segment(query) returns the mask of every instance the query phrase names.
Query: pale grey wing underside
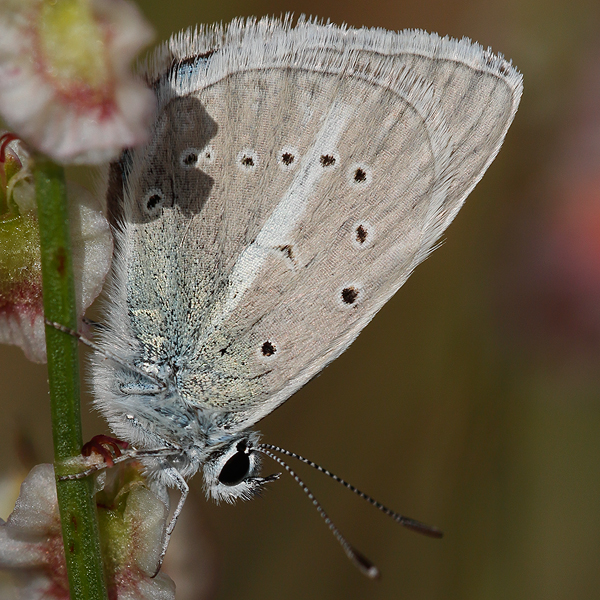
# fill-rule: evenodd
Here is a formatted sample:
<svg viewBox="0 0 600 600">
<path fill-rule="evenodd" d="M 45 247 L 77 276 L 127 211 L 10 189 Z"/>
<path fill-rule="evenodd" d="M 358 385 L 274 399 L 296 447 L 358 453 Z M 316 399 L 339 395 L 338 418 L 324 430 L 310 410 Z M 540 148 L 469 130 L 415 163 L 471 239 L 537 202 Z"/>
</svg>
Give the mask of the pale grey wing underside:
<svg viewBox="0 0 600 600">
<path fill-rule="evenodd" d="M 144 363 L 169 363 L 183 401 L 202 409 L 222 412 L 230 426 L 246 427 L 273 410 L 345 349 L 429 252 L 497 153 L 517 109 L 521 91 L 521 76 L 506 62 L 476 46 L 418 32 L 391 34 L 365 30 L 352 32 L 306 23 L 293 30 L 272 20 L 221 33 L 223 49 L 194 62 L 182 49 L 206 52 L 216 33 L 181 40 L 165 53 L 172 58 L 168 76 L 156 81 L 160 109 L 152 144 L 134 154 L 125 200 L 126 236 L 117 288 L 126 298 L 127 318 L 134 336 L 140 340 Z"/>
</svg>

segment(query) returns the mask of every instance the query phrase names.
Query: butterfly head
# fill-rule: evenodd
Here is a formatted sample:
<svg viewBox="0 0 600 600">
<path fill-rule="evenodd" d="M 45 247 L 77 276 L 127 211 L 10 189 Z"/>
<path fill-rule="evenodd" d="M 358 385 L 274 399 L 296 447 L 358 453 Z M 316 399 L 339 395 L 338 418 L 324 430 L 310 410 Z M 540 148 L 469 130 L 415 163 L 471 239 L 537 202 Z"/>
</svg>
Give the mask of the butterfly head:
<svg viewBox="0 0 600 600">
<path fill-rule="evenodd" d="M 259 476 L 262 462 L 260 453 L 255 449 L 260 436 L 255 432 L 245 432 L 240 435 L 230 439 L 222 444 L 209 455 L 203 465 L 204 485 L 206 494 L 218 503 L 222 501 L 233 503 L 238 499 L 247 500 L 259 495 L 264 485 L 279 478 L 279 474 L 263 477 Z"/>
</svg>

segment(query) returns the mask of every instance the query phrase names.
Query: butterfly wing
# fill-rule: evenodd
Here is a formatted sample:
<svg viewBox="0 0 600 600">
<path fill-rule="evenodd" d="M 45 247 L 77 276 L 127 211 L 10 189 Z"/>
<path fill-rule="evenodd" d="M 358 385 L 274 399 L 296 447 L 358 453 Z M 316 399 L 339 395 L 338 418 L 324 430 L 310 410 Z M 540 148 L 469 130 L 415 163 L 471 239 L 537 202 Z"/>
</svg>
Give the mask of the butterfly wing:
<svg viewBox="0 0 600 600">
<path fill-rule="evenodd" d="M 113 289 L 124 301 L 113 319 L 127 324 L 144 364 L 168 364 L 184 404 L 220 415 L 225 428 L 244 428 L 266 415 L 343 352 L 430 251 L 499 150 L 517 108 L 522 89 L 521 76 L 508 62 L 465 40 L 459 42 L 416 31 L 349 30 L 302 21 L 293 29 L 288 22 L 266 19 L 259 22 L 235 22 L 225 30 L 211 29 L 172 40 L 148 71 L 160 104 L 152 142 L 131 155 L 122 207 L 124 224 Z"/>
</svg>

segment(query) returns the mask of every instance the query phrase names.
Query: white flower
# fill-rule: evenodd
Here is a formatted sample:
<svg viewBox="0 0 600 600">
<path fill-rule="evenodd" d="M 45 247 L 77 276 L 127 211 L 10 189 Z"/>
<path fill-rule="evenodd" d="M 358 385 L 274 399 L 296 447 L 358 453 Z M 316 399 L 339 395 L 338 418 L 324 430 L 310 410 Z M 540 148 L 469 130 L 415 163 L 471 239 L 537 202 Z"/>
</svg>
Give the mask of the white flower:
<svg viewBox="0 0 600 600">
<path fill-rule="evenodd" d="M 175 600 L 175 586 L 171 579 L 161 573 L 153 577 L 162 545 L 162 539 L 168 510 L 156 495 L 147 488 L 135 465 L 130 464 L 120 471 L 116 468 L 111 472 L 112 480 L 97 497 L 100 531 L 109 596 L 117 600 Z M 11 589 L 4 585 L 3 592 L 21 600 L 69 600 L 69 595 L 53 467 L 45 464 L 34 467 L 23 483 L 20 495 L 13 512 L 5 523 L 0 518 L 0 567 L 10 571 L 16 580 Z"/>
<path fill-rule="evenodd" d="M 130 63 L 137 53 L 152 40 L 153 32 L 136 7 L 124 0 L 61 0 L 53 3 L 43 0 L 0 0 L 0 114 L 8 126 L 34 147 L 61 163 L 101 163 L 116 157 L 124 147 L 134 146 L 146 140 L 155 105 L 154 96 L 147 86 L 133 77 L 130 71 Z"/>
<path fill-rule="evenodd" d="M 29 359 L 35 362 L 46 362 L 44 316 L 43 312 L 41 264 L 34 183 L 29 167 L 29 156 L 19 141 L 12 141 L 5 149 L 5 161 L 0 163 L 0 343 L 14 344 L 21 347 Z M 100 209 L 100 202 L 84 188 L 68 181 L 69 215 L 77 311 L 80 318 L 100 293 L 111 262 L 113 247 L 110 228 Z"/>
</svg>

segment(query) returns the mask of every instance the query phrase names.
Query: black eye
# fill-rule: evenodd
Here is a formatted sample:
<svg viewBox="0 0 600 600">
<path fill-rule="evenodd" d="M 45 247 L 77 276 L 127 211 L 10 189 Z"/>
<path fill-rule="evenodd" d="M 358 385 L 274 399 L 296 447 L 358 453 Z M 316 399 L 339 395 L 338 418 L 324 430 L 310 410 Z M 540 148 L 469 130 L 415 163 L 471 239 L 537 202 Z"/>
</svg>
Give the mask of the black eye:
<svg viewBox="0 0 600 600">
<path fill-rule="evenodd" d="M 225 464 L 220 473 L 218 478 L 220 483 L 229 486 L 233 486 L 238 484 L 244 480 L 248 476 L 250 468 L 250 462 L 249 455 L 244 452 L 237 451 Z"/>
</svg>

